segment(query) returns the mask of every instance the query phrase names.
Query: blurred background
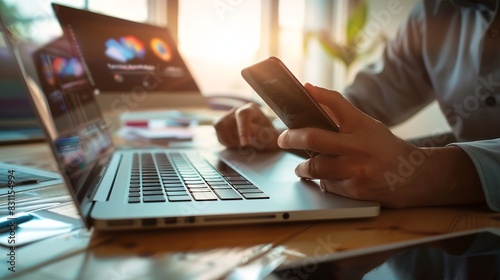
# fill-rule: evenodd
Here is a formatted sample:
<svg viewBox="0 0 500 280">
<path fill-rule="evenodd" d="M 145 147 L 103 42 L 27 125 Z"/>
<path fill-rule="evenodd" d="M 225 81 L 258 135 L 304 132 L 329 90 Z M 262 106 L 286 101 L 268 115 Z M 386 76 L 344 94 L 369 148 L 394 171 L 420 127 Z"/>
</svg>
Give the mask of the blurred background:
<svg viewBox="0 0 500 280">
<path fill-rule="evenodd" d="M 395 36 L 399 24 L 408 14 L 417 0 L 350 0 L 175 0 L 63 0 L 59 1 L 39 0 L 0 0 L 0 12 L 5 21 L 14 28 L 16 33 L 25 43 L 25 49 L 34 49 L 63 34 L 50 5 L 52 2 L 135 21 L 168 27 L 179 47 L 181 53 L 204 95 L 231 95 L 259 101 L 251 89 L 241 77 L 239 70 L 272 54 L 280 57 L 301 82 L 309 82 L 324 87 L 341 91 L 350 83 L 359 69 L 371 63 L 377 63 L 386 41 Z M 434 102 L 416 116 L 393 130 L 398 135 L 405 138 L 450 130 Z M 0 41 L 0 48 L 5 43 Z"/>
</svg>

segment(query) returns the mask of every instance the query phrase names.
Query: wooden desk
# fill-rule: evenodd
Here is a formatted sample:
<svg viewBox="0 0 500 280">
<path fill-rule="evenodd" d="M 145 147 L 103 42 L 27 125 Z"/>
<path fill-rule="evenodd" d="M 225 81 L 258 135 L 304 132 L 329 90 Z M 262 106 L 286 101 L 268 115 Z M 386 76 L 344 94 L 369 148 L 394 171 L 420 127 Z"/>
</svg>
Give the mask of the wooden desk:
<svg viewBox="0 0 500 280">
<path fill-rule="evenodd" d="M 317 257 L 325 254 L 429 236 L 484 227 L 500 227 L 500 213 L 495 213 L 481 207 L 434 207 L 430 208 L 415 208 L 396 210 L 382 209 L 380 216 L 367 219 L 296 223 L 231 226 L 135 232 L 93 232 L 87 250 L 77 252 L 59 261 L 51 262 L 22 274 L 11 274 L 26 279 L 171 279 L 171 273 L 189 273 L 210 278 L 215 266 L 221 269 L 230 269 L 233 262 L 246 253 L 253 257 L 276 247 L 290 259 L 305 257 Z M 50 170 L 55 170 L 55 165 L 50 155 L 48 146 L 43 143 L 0 146 L 0 160 L 12 163 L 33 165 Z M 187 265 L 188 261 L 200 263 L 198 266 Z M 41 258 L 45 257 L 43 252 L 34 251 Z M 25 251 L 29 252 L 29 245 Z M 22 262 L 21 255 L 18 262 Z"/>
</svg>

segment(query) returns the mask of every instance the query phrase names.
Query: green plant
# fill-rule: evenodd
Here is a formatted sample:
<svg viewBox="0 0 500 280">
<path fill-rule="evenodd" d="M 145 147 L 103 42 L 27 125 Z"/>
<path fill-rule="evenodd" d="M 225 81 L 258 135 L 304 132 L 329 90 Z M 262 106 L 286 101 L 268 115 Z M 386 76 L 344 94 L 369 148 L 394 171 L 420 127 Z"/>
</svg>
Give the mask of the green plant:
<svg viewBox="0 0 500 280">
<path fill-rule="evenodd" d="M 12 30 L 15 24 L 23 21 L 23 19 L 20 14 L 18 10 L 14 5 L 6 3 L 5 1 L 1 0 L 0 1 L 0 18 L 6 26 L 10 28 L 12 32 L 13 31 L 17 33 L 21 33 L 21 31 L 17 29 Z"/>
<path fill-rule="evenodd" d="M 36 32 L 36 24 L 40 22 L 45 20 L 50 19 L 50 15 L 43 13 L 38 13 L 34 15 L 27 15 L 24 13 L 22 13 L 21 7 L 17 2 L 16 4 L 8 3 L 11 1 L 0 0 L 0 18 L 15 38 L 17 40 L 23 41 L 31 38 Z"/>
<path fill-rule="evenodd" d="M 338 42 L 332 39 L 330 34 L 325 30 L 315 30 L 305 32 L 305 38 L 304 40 L 306 52 L 312 40 L 317 40 L 322 48 L 329 56 L 342 62 L 348 71 L 353 63 L 361 58 L 372 54 L 381 43 L 385 43 L 387 39 L 383 33 L 377 34 L 377 36 L 370 41 L 367 47 L 363 47 L 362 45 L 367 38 L 363 33 L 368 17 L 368 4 L 366 0 L 359 0 L 355 1 L 350 1 L 350 9 L 346 27 L 346 38 L 345 43 Z"/>
</svg>

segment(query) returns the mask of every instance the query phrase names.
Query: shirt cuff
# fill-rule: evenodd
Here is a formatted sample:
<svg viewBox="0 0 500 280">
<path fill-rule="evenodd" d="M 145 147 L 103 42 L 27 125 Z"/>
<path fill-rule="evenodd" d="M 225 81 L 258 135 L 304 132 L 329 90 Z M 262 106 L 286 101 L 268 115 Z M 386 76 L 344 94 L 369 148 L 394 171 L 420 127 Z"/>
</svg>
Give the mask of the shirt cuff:
<svg viewBox="0 0 500 280">
<path fill-rule="evenodd" d="M 459 146 L 470 158 L 473 162 L 478 173 L 485 196 L 488 207 L 493 211 L 500 212 L 500 177 L 498 173 L 500 169 L 500 139 L 487 140 L 470 142 L 454 143 L 448 145 Z"/>
</svg>

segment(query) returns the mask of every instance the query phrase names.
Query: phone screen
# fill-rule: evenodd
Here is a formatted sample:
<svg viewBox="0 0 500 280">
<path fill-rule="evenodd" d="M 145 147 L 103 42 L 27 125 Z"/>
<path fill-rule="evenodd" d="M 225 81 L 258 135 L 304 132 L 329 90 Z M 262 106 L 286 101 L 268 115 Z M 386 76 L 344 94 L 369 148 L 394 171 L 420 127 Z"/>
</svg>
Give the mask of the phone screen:
<svg viewBox="0 0 500 280">
<path fill-rule="evenodd" d="M 316 102 L 310 96 L 303 86 L 277 57 L 271 57 L 242 70 L 242 75 L 244 78 L 285 124 L 289 128 L 317 127 L 338 132 L 338 127 Z"/>
<path fill-rule="evenodd" d="M 274 271 L 275 279 L 398 279 L 500 279 L 500 236 L 487 232 L 479 232 L 415 245 L 405 246 L 400 248 L 329 261 L 317 261 L 311 260 Z"/>
</svg>

